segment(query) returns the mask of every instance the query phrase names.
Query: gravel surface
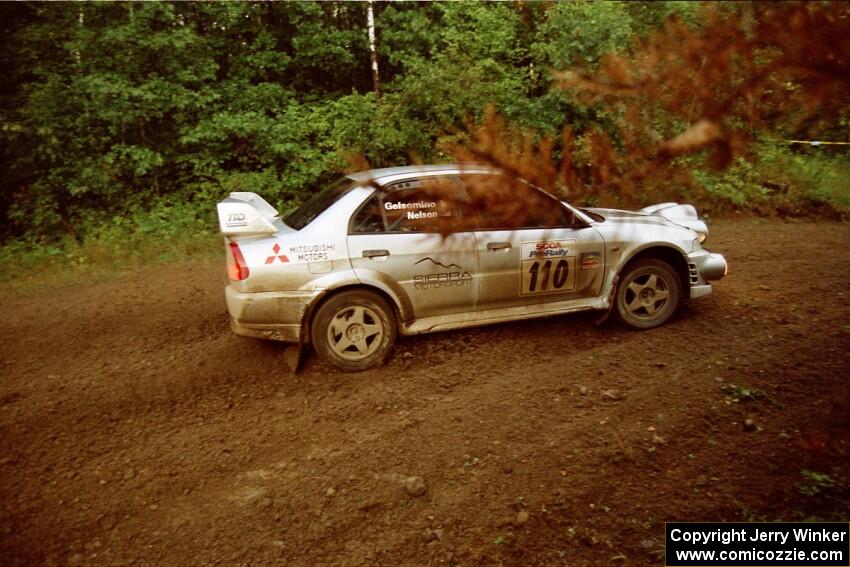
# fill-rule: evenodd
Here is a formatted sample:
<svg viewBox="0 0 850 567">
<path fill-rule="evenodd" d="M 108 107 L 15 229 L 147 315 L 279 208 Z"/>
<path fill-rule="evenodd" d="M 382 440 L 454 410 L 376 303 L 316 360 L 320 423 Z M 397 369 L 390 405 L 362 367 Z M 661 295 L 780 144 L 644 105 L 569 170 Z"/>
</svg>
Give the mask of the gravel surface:
<svg viewBox="0 0 850 567">
<path fill-rule="evenodd" d="M 135 271 L 115 280 L 6 297 L 0 356 L 0 562 L 5 565 L 241 564 L 260 565 L 661 565 L 664 520 L 791 520 L 810 516 L 847 521 L 850 337 L 850 224 L 731 220 L 715 222 L 708 248 L 726 254 L 731 274 L 670 324 L 649 332 L 631 332 L 610 323 L 596 327 L 593 315 L 577 315 L 401 339 L 387 365 L 361 374 L 340 374 L 311 356 L 297 376 L 288 372 L 281 345 L 237 337 L 230 333 L 223 298 L 222 264 L 173 264 Z M 837 481 L 813 496 L 800 489 L 804 470 L 818 471 Z"/>
</svg>

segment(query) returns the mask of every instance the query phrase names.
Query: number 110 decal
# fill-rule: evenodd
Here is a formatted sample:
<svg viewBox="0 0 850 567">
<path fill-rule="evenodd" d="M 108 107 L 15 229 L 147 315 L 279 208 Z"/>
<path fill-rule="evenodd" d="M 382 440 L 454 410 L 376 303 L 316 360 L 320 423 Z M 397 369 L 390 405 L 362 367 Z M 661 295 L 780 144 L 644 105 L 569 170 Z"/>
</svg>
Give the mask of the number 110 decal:
<svg viewBox="0 0 850 567">
<path fill-rule="evenodd" d="M 570 292 L 575 290 L 576 284 L 576 239 L 564 240 L 522 242 L 521 249 L 521 295 L 529 295 Z"/>
</svg>

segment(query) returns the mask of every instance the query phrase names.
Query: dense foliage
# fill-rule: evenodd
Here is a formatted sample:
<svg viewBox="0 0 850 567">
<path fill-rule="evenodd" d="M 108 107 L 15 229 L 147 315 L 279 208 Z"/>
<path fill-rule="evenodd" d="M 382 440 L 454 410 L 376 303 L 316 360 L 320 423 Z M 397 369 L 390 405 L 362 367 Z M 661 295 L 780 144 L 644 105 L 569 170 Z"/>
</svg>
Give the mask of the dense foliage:
<svg viewBox="0 0 850 567">
<path fill-rule="evenodd" d="M 443 148 L 463 137 L 467 120 L 478 120 L 490 103 L 512 124 L 551 136 L 570 126 L 580 149 L 583 133 L 596 129 L 616 132 L 610 111 L 555 86 L 555 71 L 578 64 L 594 70 L 604 52 L 627 49 L 675 14 L 686 22 L 698 22 L 700 5 L 685 2 L 429 3 L 376 2 L 375 9 L 382 91 L 380 100 L 373 93 L 365 3 L 351 2 L 143 2 L 3 3 L 0 105 L 3 172 L 0 185 L 3 238 L 51 241 L 70 235 L 79 240 L 95 235 L 147 230 L 174 234 L 211 227 L 212 204 L 229 190 L 254 190 L 285 210 L 340 173 L 347 155 L 363 155 L 373 167 L 450 159 Z M 730 181 L 707 172 L 699 179 L 713 191 Z"/>
</svg>

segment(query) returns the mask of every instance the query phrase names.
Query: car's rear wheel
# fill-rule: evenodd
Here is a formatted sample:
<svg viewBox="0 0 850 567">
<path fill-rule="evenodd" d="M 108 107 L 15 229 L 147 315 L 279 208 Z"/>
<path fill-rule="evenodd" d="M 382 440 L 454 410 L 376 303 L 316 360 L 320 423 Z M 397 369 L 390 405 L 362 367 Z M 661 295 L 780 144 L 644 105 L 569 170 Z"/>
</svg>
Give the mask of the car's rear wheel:
<svg viewBox="0 0 850 567">
<path fill-rule="evenodd" d="M 681 302 L 681 286 L 679 278 L 673 268 L 665 262 L 657 259 L 642 259 L 628 267 L 621 279 L 616 293 L 615 310 L 618 320 L 627 326 L 638 329 L 647 329 L 659 326 L 668 321 L 676 312 Z"/>
<path fill-rule="evenodd" d="M 329 299 L 320 306 L 312 320 L 311 331 L 312 344 L 319 357 L 325 361 L 344 371 L 360 371 L 382 363 L 393 347 L 395 342 L 397 329 L 392 309 L 380 295 L 366 290 L 342 291 Z"/>
</svg>

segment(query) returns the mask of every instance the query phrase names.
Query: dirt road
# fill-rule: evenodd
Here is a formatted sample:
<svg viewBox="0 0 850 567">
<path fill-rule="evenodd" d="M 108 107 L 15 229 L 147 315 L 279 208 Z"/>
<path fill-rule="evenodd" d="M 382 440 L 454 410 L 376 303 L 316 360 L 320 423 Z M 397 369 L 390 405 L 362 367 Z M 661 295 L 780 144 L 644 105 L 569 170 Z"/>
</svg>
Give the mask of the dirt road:
<svg viewBox="0 0 850 567">
<path fill-rule="evenodd" d="M 661 565 L 664 520 L 848 519 L 850 404 L 850 225 L 740 220 L 716 222 L 708 248 L 726 254 L 732 271 L 711 296 L 697 301 L 673 323 L 651 332 L 630 332 L 610 323 L 596 328 L 592 316 L 574 316 L 403 339 L 386 367 L 355 375 L 337 373 L 312 357 L 297 377 L 289 374 L 279 345 L 232 336 L 226 319 L 220 264 L 170 265 L 136 271 L 118 280 L 6 299 L 0 355 L 0 564 L 452 565 Z M 822 472 L 833 482 L 817 481 L 802 471 Z"/>
</svg>

